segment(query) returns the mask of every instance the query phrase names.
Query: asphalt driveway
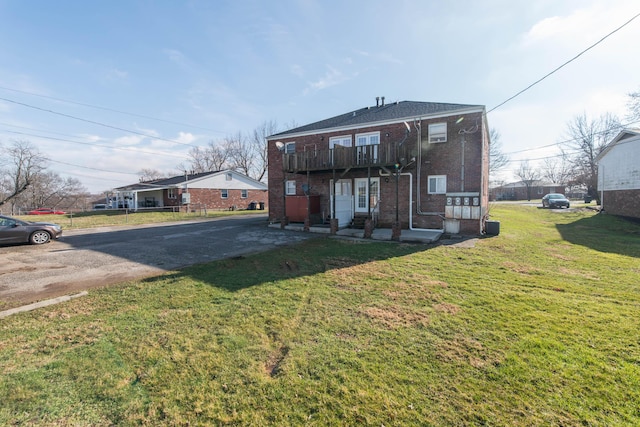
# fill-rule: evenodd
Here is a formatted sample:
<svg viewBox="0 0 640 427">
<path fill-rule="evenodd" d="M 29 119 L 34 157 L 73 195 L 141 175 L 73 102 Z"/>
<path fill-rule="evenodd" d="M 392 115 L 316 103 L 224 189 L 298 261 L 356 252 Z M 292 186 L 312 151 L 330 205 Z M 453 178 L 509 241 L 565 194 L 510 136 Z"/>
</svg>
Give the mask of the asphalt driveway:
<svg viewBox="0 0 640 427">
<path fill-rule="evenodd" d="M 64 231 L 60 240 L 41 246 L 20 245 L 0 246 L 0 300 L 2 308 L 11 308 L 24 304 L 88 289 L 158 275 L 185 266 L 272 249 L 279 246 L 293 244 L 319 235 L 267 227 L 267 215 L 261 214 L 248 216 L 220 218 L 201 221 L 170 223 L 142 226 L 113 227 L 85 230 Z"/>
</svg>

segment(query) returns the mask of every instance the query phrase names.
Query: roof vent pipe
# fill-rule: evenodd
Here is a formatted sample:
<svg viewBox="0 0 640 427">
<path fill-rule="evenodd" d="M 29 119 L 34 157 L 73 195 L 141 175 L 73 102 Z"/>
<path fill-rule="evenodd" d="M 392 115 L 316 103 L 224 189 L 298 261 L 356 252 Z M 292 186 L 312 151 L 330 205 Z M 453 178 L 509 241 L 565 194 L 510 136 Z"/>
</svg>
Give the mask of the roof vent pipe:
<svg viewBox="0 0 640 427">
<path fill-rule="evenodd" d="M 382 102 L 381 106 L 384 106 L 385 104 L 385 98 L 383 95 L 381 98 L 381 102 Z"/>
<path fill-rule="evenodd" d="M 380 97 L 376 97 L 376 107 L 380 107 L 379 106 Z"/>
</svg>

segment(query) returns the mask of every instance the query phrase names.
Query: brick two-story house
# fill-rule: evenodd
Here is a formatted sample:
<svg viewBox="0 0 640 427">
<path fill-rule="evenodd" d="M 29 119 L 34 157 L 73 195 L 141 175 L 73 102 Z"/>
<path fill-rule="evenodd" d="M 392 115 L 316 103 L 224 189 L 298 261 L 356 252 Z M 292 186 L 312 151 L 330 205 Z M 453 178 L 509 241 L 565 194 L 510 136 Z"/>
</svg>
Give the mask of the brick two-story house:
<svg viewBox="0 0 640 427">
<path fill-rule="evenodd" d="M 441 103 L 405 101 L 386 104 L 377 97 L 375 106 L 367 107 L 270 136 L 268 141 L 270 221 L 275 222 L 330 223 L 333 228 L 350 226 L 389 227 L 395 230 L 408 229 L 436 229 L 467 234 L 482 234 L 487 212 L 488 195 L 489 135 L 484 106 Z"/>
</svg>

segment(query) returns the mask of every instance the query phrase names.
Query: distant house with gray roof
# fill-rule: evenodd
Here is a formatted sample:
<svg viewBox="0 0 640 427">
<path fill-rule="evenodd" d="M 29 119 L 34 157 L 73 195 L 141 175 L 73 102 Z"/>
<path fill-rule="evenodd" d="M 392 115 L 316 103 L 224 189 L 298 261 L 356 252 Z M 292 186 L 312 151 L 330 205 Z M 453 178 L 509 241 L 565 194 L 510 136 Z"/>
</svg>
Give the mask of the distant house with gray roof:
<svg viewBox="0 0 640 427">
<path fill-rule="evenodd" d="M 362 108 L 273 135 L 268 138 L 270 221 L 275 222 L 302 222 L 308 225 L 323 223 L 335 227 L 388 227 L 396 229 L 432 229 L 471 234 L 483 233 L 488 203 L 489 136 L 485 107 L 481 105 L 404 101 L 385 103 L 383 98 L 376 98 L 376 105 Z"/>
<path fill-rule="evenodd" d="M 178 209 L 183 210 L 196 209 L 227 210 L 231 209 L 264 208 L 268 205 L 268 193 L 266 184 L 262 183 L 236 171 L 228 170 L 178 175 L 172 177 L 136 183 L 114 189 L 109 208 L 125 208 L 134 210 L 149 209 Z"/>
</svg>

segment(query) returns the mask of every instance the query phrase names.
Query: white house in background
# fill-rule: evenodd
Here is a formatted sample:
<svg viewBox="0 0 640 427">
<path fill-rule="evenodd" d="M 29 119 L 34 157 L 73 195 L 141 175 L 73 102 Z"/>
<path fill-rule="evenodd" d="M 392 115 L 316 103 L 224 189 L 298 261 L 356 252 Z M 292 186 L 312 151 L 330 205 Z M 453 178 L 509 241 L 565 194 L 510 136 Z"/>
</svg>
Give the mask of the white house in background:
<svg viewBox="0 0 640 427">
<path fill-rule="evenodd" d="M 600 194 L 602 208 L 608 213 L 627 217 L 640 218 L 640 129 L 625 129 L 616 136 L 596 158 L 598 166 L 598 190 Z"/>
<path fill-rule="evenodd" d="M 132 210 L 162 208 L 201 209 L 225 210 L 232 209 L 264 209 L 268 199 L 267 185 L 238 172 L 231 170 L 225 170 L 192 174 L 136 183 L 114 189 L 113 197 L 110 208 L 127 208 Z"/>
</svg>

